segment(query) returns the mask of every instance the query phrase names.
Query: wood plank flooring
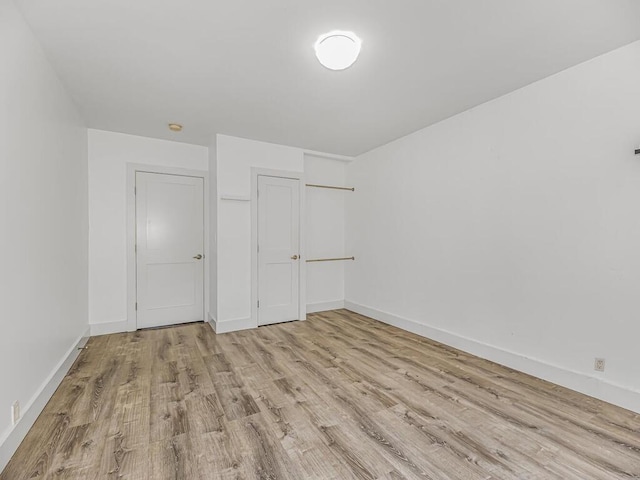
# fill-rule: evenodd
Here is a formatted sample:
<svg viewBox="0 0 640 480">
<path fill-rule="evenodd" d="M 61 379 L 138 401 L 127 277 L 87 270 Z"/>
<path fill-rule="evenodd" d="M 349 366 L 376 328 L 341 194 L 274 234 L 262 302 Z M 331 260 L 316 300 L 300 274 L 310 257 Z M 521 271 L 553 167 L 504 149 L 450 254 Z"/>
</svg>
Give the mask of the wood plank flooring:
<svg viewBox="0 0 640 480">
<path fill-rule="evenodd" d="M 567 480 L 640 478 L 640 416 L 616 407 L 480 359 L 345 310 L 310 315 L 309 320 L 216 336 L 206 323 L 92 338 L 3 473 L 0 480 L 57 479 L 207 480 L 212 479 L 558 479 Z"/>
</svg>

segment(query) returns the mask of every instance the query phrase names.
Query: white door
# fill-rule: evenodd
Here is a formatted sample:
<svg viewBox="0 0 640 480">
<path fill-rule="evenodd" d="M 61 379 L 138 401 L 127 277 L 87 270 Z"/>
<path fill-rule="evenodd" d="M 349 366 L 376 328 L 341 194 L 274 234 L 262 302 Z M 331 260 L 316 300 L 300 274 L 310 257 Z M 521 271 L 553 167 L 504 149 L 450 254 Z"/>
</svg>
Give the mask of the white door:
<svg viewBox="0 0 640 480">
<path fill-rule="evenodd" d="M 137 283 L 137 328 L 146 328 L 198 321 L 204 320 L 204 212 L 203 179 L 196 177 L 136 172 L 136 243 Z"/>
<path fill-rule="evenodd" d="M 258 176 L 258 325 L 264 325 L 299 319 L 300 237 L 299 233 L 300 217 L 300 203 L 299 180 L 295 179 L 267 176 Z"/>
</svg>

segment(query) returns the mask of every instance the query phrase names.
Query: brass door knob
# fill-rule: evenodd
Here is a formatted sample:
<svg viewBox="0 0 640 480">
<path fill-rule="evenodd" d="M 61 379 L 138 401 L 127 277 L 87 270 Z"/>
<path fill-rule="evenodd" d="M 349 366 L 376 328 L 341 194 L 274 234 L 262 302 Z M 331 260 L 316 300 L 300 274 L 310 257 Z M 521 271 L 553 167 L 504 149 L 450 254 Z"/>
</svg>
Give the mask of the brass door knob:
<svg viewBox="0 0 640 480">
<path fill-rule="evenodd" d="M 291 257 L 292 260 L 297 260 L 299 258 L 298 255 L 294 255 L 292 256 Z"/>
<path fill-rule="evenodd" d="M 197 255 L 192 258 L 199 260 L 203 258 L 203 255 L 199 254 Z"/>
</svg>

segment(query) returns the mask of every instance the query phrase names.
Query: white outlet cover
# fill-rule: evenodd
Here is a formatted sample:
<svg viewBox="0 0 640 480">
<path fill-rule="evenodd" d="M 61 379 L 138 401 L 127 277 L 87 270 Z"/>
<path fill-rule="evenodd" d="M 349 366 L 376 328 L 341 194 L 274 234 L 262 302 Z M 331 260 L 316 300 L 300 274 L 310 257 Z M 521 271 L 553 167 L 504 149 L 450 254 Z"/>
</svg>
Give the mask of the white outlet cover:
<svg viewBox="0 0 640 480">
<path fill-rule="evenodd" d="M 20 406 L 19 401 L 15 401 L 12 405 L 11 409 L 12 419 L 12 424 L 15 425 L 18 421 L 20 418 Z"/>
<path fill-rule="evenodd" d="M 601 358 L 596 358 L 594 362 L 594 370 L 602 372 L 604 372 L 605 368 L 605 359 Z"/>
</svg>

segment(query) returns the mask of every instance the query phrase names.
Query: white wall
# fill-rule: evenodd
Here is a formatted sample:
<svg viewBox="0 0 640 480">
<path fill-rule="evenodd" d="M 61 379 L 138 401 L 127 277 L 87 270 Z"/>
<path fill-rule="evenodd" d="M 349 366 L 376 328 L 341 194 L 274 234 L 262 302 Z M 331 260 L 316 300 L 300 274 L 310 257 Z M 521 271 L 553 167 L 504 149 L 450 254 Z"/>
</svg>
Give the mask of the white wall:
<svg viewBox="0 0 640 480">
<path fill-rule="evenodd" d="M 347 306 L 549 379 L 640 411 L 640 360 L 640 247 L 640 158 L 632 153 L 640 144 L 640 43 L 634 43 L 363 155 L 348 168 L 348 179 L 357 189 L 347 209 L 347 249 L 359 259 L 347 268 Z M 606 371 L 600 375 L 593 371 L 594 357 L 606 357 Z"/>
<path fill-rule="evenodd" d="M 0 0 L 0 57 L 2 61 L 0 80 L 0 193 L 2 199 L 0 213 L 0 380 L 0 472 L 61 378 L 57 366 L 64 373 L 65 359 L 74 357 L 76 344 L 87 332 L 87 163 L 86 130 L 74 105 L 12 1 Z M 23 417 L 14 430 L 10 420 L 10 406 L 16 399 L 21 403 Z"/>
<path fill-rule="evenodd" d="M 210 249 L 209 253 L 210 279 L 210 300 L 209 317 L 219 322 L 235 321 L 245 325 L 251 316 L 251 205 L 249 201 L 221 200 L 225 196 L 251 198 L 251 167 L 301 172 L 307 168 L 312 179 L 342 184 L 345 174 L 343 162 L 314 156 L 306 159 L 301 149 L 221 135 L 215 136 L 209 148 L 181 143 L 89 129 L 89 318 L 93 334 L 126 330 L 127 313 L 126 198 L 127 164 L 132 163 L 210 171 Z M 330 251 L 342 254 L 344 239 L 344 193 L 326 196 L 326 202 L 320 202 L 324 192 L 311 197 L 311 217 L 318 220 L 307 224 L 313 234 L 324 239 Z M 314 269 L 310 275 L 311 288 L 307 291 L 308 299 L 317 307 L 342 306 L 344 299 L 344 275 L 342 265 L 324 266 Z M 317 241 L 312 243 L 318 254 L 326 254 Z"/>
<path fill-rule="evenodd" d="M 304 173 L 307 182 L 342 184 L 345 178 L 345 162 L 322 158 L 322 154 L 306 155 L 302 149 L 221 135 L 217 135 L 216 150 L 218 202 L 217 234 L 218 308 L 216 320 L 220 331 L 251 327 L 251 202 L 251 167 Z M 306 228 L 307 255 L 341 255 L 344 249 L 344 193 L 313 192 L 306 188 L 307 201 L 306 210 L 303 214 Z M 344 265 L 325 265 L 307 266 L 307 303 L 311 311 L 341 307 L 344 303 Z M 237 197 L 232 200 L 223 197 Z"/>
<path fill-rule="evenodd" d="M 126 189 L 127 181 L 127 165 L 131 163 L 208 171 L 208 147 L 90 129 L 89 134 L 89 221 L 90 225 L 89 246 L 89 320 L 94 334 L 126 330 L 127 308 L 127 253 L 126 249 L 127 211 Z"/>
<path fill-rule="evenodd" d="M 251 316 L 251 205 L 249 201 L 227 200 L 218 198 L 218 315 L 217 322 L 233 322 L 246 325 Z M 217 135 L 217 165 L 218 195 L 251 198 L 251 168 L 255 167 L 299 172 L 303 171 L 303 153 L 301 149 L 221 135 Z"/>
<path fill-rule="evenodd" d="M 344 257 L 348 255 L 345 251 L 345 200 L 352 192 L 330 189 L 306 188 L 306 243 L 307 259 Z M 344 261 L 307 263 L 307 312 L 313 312 L 340 308 L 344 307 Z M 335 186 L 346 186 L 346 162 L 339 160 L 334 160 L 305 154 L 304 159 L 305 183 Z"/>
<path fill-rule="evenodd" d="M 209 173 L 209 212 L 210 216 L 209 235 L 209 258 L 205 260 L 208 261 L 210 277 L 209 282 L 209 316 L 208 321 L 218 319 L 218 251 L 217 247 L 218 217 L 218 189 L 217 166 L 217 136 L 214 136 L 208 148 L 209 161 L 208 165 Z"/>
</svg>

